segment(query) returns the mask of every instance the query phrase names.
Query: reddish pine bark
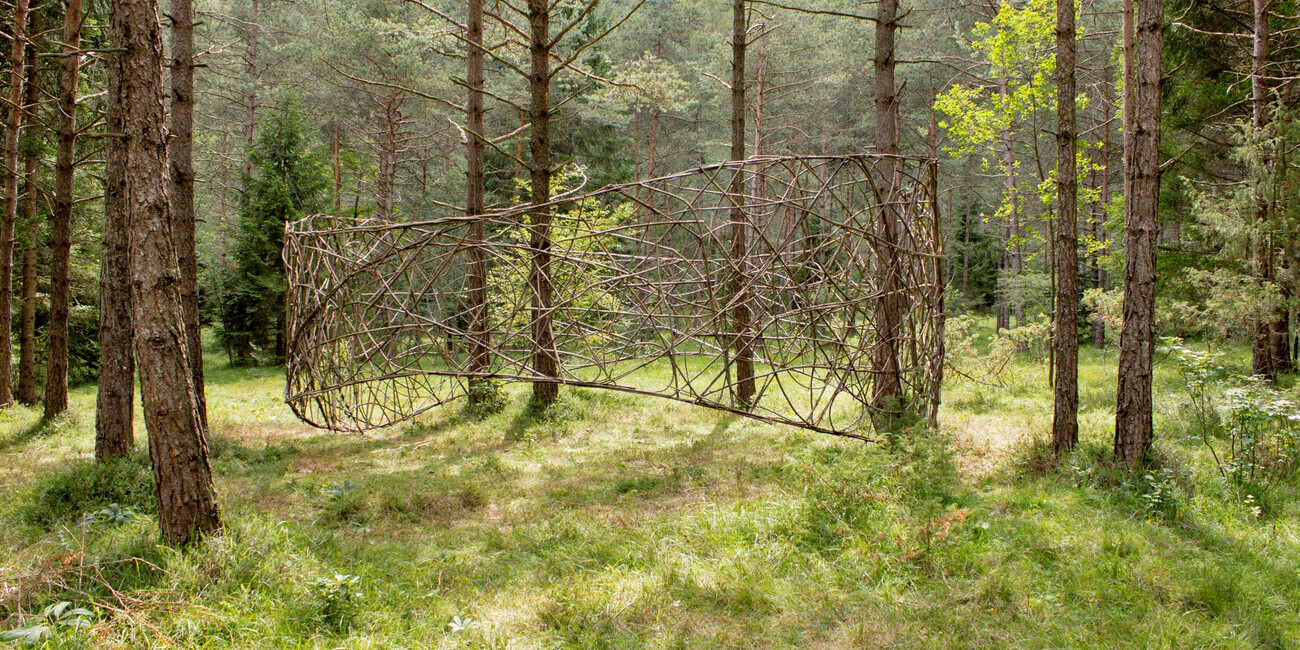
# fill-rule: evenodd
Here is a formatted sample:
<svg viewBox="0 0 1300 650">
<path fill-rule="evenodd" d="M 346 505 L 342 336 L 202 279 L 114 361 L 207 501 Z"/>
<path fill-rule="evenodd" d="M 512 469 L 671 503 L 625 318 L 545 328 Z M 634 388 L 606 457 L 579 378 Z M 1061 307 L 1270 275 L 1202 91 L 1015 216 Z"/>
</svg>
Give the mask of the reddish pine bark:
<svg viewBox="0 0 1300 650">
<path fill-rule="evenodd" d="M 170 165 L 170 195 L 171 215 L 182 282 L 181 288 L 182 304 L 190 364 L 200 422 L 206 431 L 207 420 L 202 341 L 198 305 L 197 258 L 195 240 L 196 226 L 194 196 L 195 172 L 193 166 L 194 77 L 192 0 L 171 0 L 171 110 L 168 154 Z"/>
<path fill-rule="evenodd" d="M 734 359 L 736 378 L 735 398 L 739 408 L 750 408 L 754 397 L 753 338 L 748 292 L 747 263 L 747 218 L 741 205 L 745 191 L 744 169 L 738 166 L 733 173 L 730 189 L 734 206 L 731 211 L 731 247 L 730 254 L 732 267 L 730 285 L 733 304 L 731 317 L 735 334 Z M 733 0 L 731 111 L 731 160 L 744 160 L 746 156 L 745 130 L 746 104 L 745 60 L 747 44 L 747 12 L 744 0 Z"/>
<path fill-rule="evenodd" d="M 484 180 L 484 115 L 483 96 L 484 74 L 483 25 L 483 0 L 469 0 L 466 28 L 467 50 L 467 168 L 466 175 L 467 185 L 466 212 L 470 217 L 485 214 Z M 470 370 L 481 375 L 488 370 L 489 363 L 487 272 L 486 252 L 480 247 L 470 247 L 470 254 L 468 307 L 470 343 Z M 469 402 L 477 405 L 489 397 L 487 381 L 480 379 L 471 379 Z M 484 238 L 484 224 L 480 219 L 469 223 L 469 241 L 482 242 Z"/>
<path fill-rule="evenodd" d="M 1125 260 L 1123 327 L 1120 340 L 1114 453 L 1122 462 L 1135 463 L 1145 458 L 1151 449 L 1153 438 L 1152 402 L 1152 375 L 1155 301 L 1157 221 L 1160 177 L 1161 95 L 1163 28 L 1163 8 L 1160 0 L 1137 0 L 1135 47 L 1131 76 L 1126 76 L 1126 97 L 1132 96 L 1132 136 L 1132 151 L 1126 171 L 1126 183 L 1132 190 L 1126 197 Z"/>
<path fill-rule="evenodd" d="M 532 296 L 533 371 L 541 377 L 553 378 L 557 375 L 559 363 L 553 335 L 553 284 L 551 274 L 551 210 L 545 206 L 550 200 L 551 167 L 550 146 L 550 126 L 551 110 L 549 104 L 551 42 L 549 32 L 550 4 L 545 0 L 527 0 L 530 28 L 530 151 L 530 180 L 531 202 L 536 208 L 530 212 L 530 233 L 531 261 L 529 282 Z M 533 398 L 538 404 L 547 405 L 558 400 L 558 383 L 541 379 L 533 381 Z"/>
<path fill-rule="evenodd" d="M 8 315 L 12 313 L 12 283 L 14 232 L 17 215 L 18 193 L 18 149 L 20 130 L 22 126 L 22 107 L 25 83 L 28 16 L 29 0 L 15 0 L 12 15 L 13 22 L 7 104 L 4 138 L 0 146 L 0 180 L 4 186 L 0 190 L 3 196 L 0 206 L 0 315 L 5 315 L 0 320 L 0 407 L 9 406 L 13 400 L 12 371 L 12 342 L 11 319 Z"/>
<path fill-rule="evenodd" d="M 126 166 L 126 202 L 130 217 L 131 273 L 130 292 L 136 334 L 135 347 L 163 540 L 181 546 L 220 530 L 221 525 L 209 466 L 206 440 L 198 415 L 183 318 L 181 278 L 169 210 L 169 178 L 163 104 L 163 63 L 161 26 L 158 21 L 156 0 L 115 0 L 112 28 L 115 46 L 122 49 L 121 104 Z"/>
<path fill-rule="evenodd" d="M 895 44 L 899 6 L 898 0 L 881 0 L 878 4 L 875 25 L 874 80 L 875 144 L 876 152 L 884 155 L 875 163 L 881 189 L 881 204 L 877 210 L 875 233 L 881 244 L 876 252 L 879 260 L 881 295 L 875 308 L 877 342 L 873 354 L 874 376 L 872 406 L 878 413 L 878 424 L 892 430 L 901 408 L 902 389 L 898 355 L 898 339 L 901 332 L 904 300 L 897 256 L 893 244 L 898 241 L 899 230 L 895 191 L 899 150 L 898 101 L 895 76 Z"/>
<path fill-rule="evenodd" d="M 133 323 L 129 292 L 131 258 L 130 231 L 131 220 L 127 208 L 125 129 L 122 120 L 122 57 L 115 55 L 105 59 L 107 83 L 105 129 L 112 137 L 106 141 L 104 181 L 104 223 L 101 236 L 101 270 L 99 292 L 100 317 L 98 334 L 100 350 L 100 362 L 96 414 L 96 459 L 105 459 L 129 454 L 134 446 L 133 423 L 133 408 L 135 379 Z"/>
<path fill-rule="evenodd" d="M 37 220 L 37 198 L 36 175 L 39 155 L 33 146 L 24 153 L 24 168 L 23 211 L 25 224 L 22 281 L 22 303 L 20 315 L 20 355 L 17 394 L 18 401 L 26 405 L 34 405 L 38 402 L 35 375 L 35 326 L 37 283 L 37 242 L 39 227 Z M 28 71 L 25 92 L 27 110 L 33 110 L 39 99 L 37 83 L 38 65 L 30 65 Z M 27 56 L 29 61 L 36 61 L 34 47 L 29 46 Z"/>
<path fill-rule="evenodd" d="M 1057 149 L 1057 173 L 1058 223 L 1056 229 L 1056 261 L 1057 283 L 1054 332 L 1055 391 L 1053 429 L 1053 449 L 1057 456 L 1073 449 L 1078 440 L 1078 336 L 1077 327 L 1078 309 L 1077 195 L 1075 89 L 1076 39 L 1073 1 L 1058 0 L 1056 34 L 1057 61 L 1056 66 L 1058 124 L 1056 137 Z"/>
</svg>

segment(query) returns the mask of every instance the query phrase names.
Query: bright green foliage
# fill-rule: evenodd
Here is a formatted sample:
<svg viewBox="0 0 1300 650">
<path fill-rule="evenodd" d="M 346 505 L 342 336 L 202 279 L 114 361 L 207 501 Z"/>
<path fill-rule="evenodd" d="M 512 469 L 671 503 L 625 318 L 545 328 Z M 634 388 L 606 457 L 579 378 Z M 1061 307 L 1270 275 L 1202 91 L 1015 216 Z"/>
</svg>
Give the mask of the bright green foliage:
<svg viewBox="0 0 1300 650">
<path fill-rule="evenodd" d="M 1054 106 L 1054 87 L 1055 56 L 1052 50 L 1055 3 L 1047 0 L 1033 0 L 1022 8 L 1008 2 L 1003 4 L 992 22 L 978 22 L 972 32 L 971 49 L 987 63 L 992 77 L 1000 83 L 1005 82 L 1007 92 L 1001 92 L 999 85 L 989 86 L 955 84 L 936 98 L 935 107 L 948 117 L 939 124 L 948 131 L 954 143 L 953 152 L 982 150 L 1036 111 Z"/>
<path fill-rule="evenodd" d="M 73 608 L 69 601 L 60 601 L 43 609 L 39 617 L 39 622 L 6 631 L 0 634 L 0 641 L 16 641 L 26 646 L 37 646 L 54 637 L 59 630 L 69 628 L 75 630 L 91 627 L 95 613 L 85 608 Z"/>
<path fill-rule="evenodd" d="M 1224 392 L 1223 419 L 1228 452 L 1223 459 L 1223 470 L 1234 483 L 1251 492 L 1256 499 L 1263 499 L 1300 469 L 1300 409 L 1292 399 L 1255 378 L 1248 378 Z"/>
<path fill-rule="evenodd" d="M 627 203 L 611 207 L 594 198 L 587 198 L 555 209 L 550 236 L 557 252 L 563 251 L 563 260 L 552 261 L 551 271 L 555 303 L 585 315 L 584 325 L 590 328 L 594 337 L 605 338 L 618 329 L 616 319 L 621 317 L 618 298 L 615 293 L 594 291 L 611 272 L 603 264 L 582 262 L 590 254 L 594 262 L 602 257 L 596 254 L 626 246 L 626 242 L 613 235 L 589 236 L 590 232 L 607 232 L 633 220 L 633 204 Z M 504 254 L 501 263 L 494 265 L 488 275 L 491 327 L 514 331 L 525 331 L 531 318 L 528 312 L 515 310 L 514 305 L 529 304 L 529 299 L 523 297 L 528 291 L 529 252 L 527 248 L 530 234 L 527 228 L 511 230 L 509 236 L 517 245 Z M 581 178 L 580 169 L 569 168 L 553 176 L 552 195 L 557 196 L 576 188 Z M 528 224 L 529 214 L 522 217 Z"/>
<path fill-rule="evenodd" d="M 1024 227 L 1033 220 L 1036 203 L 1041 215 L 1049 213 L 1056 200 L 1055 165 L 1042 159 L 1041 133 L 1055 109 L 1055 1 L 1033 0 L 1023 5 L 1004 2 L 991 22 L 977 22 L 971 31 L 970 50 L 987 72 L 988 82 L 957 83 L 937 95 L 933 107 L 945 117 L 938 123 L 947 133 L 950 142 L 944 148 L 955 157 L 978 155 L 985 169 L 996 168 L 1000 178 L 1013 178 L 1012 186 L 1003 188 L 997 217 L 1005 223 L 1011 219 L 1013 204 L 1016 208 L 1017 230 L 1007 233 L 1005 244 L 1010 250 L 1027 250 L 1032 244 L 1048 240 L 1045 223 L 1035 232 Z M 1024 292 L 1027 283 L 1047 288 L 1045 282 L 1005 277 L 998 282 L 1009 302 L 1020 310 L 1032 308 L 1023 303 L 1046 300 L 1050 292 L 1044 291 L 1034 297 Z M 1078 199 L 1081 208 L 1097 197 L 1086 181 L 1095 166 L 1087 154 L 1088 146 L 1081 146 L 1077 151 Z M 1086 109 L 1086 96 L 1078 94 L 1075 104 Z M 1011 160 L 1003 158 L 1010 146 Z"/>
<path fill-rule="evenodd" d="M 112 503 L 107 507 L 84 515 L 79 525 L 82 528 L 89 528 L 97 526 L 114 525 L 120 525 L 128 523 L 135 517 L 136 513 L 129 508 L 123 508 L 119 503 Z"/>
<path fill-rule="evenodd" d="M 361 596 L 359 575 L 336 574 L 318 579 L 313 585 L 313 590 L 320 602 L 320 613 L 322 621 L 332 628 L 337 630 L 346 628 L 354 615 Z"/>
<path fill-rule="evenodd" d="M 31 500 L 23 507 L 19 519 L 28 524 L 42 526 L 71 525 L 85 520 L 86 513 L 98 513 L 115 505 L 127 511 L 149 513 L 156 512 L 156 496 L 147 458 L 141 454 L 125 458 L 96 462 L 92 459 L 66 463 L 57 471 L 46 474 L 35 484 Z"/>
<path fill-rule="evenodd" d="M 232 254 L 232 265 L 220 278 L 218 309 L 219 322 L 218 337 L 235 365 L 249 365 L 283 358 L 286 287 L 282 253 L 285 224 L 323 209 L 328 180 L 327 171 L 311 143 L 307 118 L 290 101 L 262 127 L 256 146 L 250 153 L 252 173 L 245 181 L 247 192 L 241 209 L 238 233 Z"/>
</svg>

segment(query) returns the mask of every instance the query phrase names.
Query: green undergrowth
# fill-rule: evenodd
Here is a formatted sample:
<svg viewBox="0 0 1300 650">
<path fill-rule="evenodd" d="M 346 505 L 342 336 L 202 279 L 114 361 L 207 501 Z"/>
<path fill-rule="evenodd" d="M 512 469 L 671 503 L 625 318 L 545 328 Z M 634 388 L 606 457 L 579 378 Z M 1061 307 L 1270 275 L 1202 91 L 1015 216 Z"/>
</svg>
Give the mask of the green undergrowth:
<svg viewBox="0 0 1300 650">
<path fill-rule="evenodd" d="M 1109 460 L 1115 353 L 1086 351 L 1081 366 L 1082 445 L 1073 455 L 1056 460 L 1042 446 L 1050 423 L 1051 400 L 1042 363 L 1018 360 L 995 385 L 964 379 L 949 381 L 940 432 L 908 431 L 877 445 L 836 439 L 646 397 L 565 387 L 558 407 L 530 410 L 527 386 L 506 386 L 495 409 L 444 407 L 411 424 L 365 435 L 327 434 L 297 422 L 279 400 L 284 376 L 276 369 L 209 368 L 213 466 L 226 526 L 224 533 L 184 553 L 159 545 L 142 430 L 136 456 L 101 468 L 92 461 L 94 387 L 74 391 L 74 415 L 59 432 L 30 435 L 33 418 L 20 406 L 0 416 L 0 629 L 18 627 L 18 616 L 64 600 L 95 613 L 89 629 L 53 626 L 47 647 L 329 648 L 1184 647 L 1283 648 L 1300 645 L 1300 502 L 1291 483 L 1273 491 L 1264 508 L 1217 476 L 1199 441 L 1185 426 L 1177 380 L 1163 363 L 1157 380 L 1159 451 L 1151 466 L 1132 471 Z"/>
</svg>

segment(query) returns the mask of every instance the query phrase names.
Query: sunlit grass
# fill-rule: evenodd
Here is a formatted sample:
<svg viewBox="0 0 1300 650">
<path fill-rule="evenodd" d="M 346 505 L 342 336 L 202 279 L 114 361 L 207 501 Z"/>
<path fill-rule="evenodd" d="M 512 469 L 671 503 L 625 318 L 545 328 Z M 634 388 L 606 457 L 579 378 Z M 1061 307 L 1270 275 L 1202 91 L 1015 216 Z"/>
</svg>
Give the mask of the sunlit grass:
<svg viewBox="0 0 1300 650">
<path fill-rule="evenodd" d="M 468 414 L 456 404 L 431 411 L 415 423 L 362 436 L 324 433 L 299 423 L 282 403 L 282 369 L 229 369 L 216 357 L 208 370 L 213 466 L 227 527 L 225 535 L 185 554 L 159 547 L 148 501 L 130 490 L 146 472 L 118 471 L 91 485 L 71 479 L 89 471 L 93 439 L 93 386 L 75 389 L 71 416 L 52 426 L 38 427 L 38 413 L 19 407 L 0 413 L 0 617 L 60 600 L 103 603 L 95 630 L 61 635 L 67 647 L 355 648 L 986 647 L 1290 647 L 1300 643 L 1300 517 L 1292 487 L 1288 504 L 1260 520 L 1219 480 L 1183 427 L 1177 379 L 1167 364 L 1159 365 L 1157 419 L 1163 463 L 1176 473 L 1177 514 L 1161 519 L 1143 510 L 1143 476 L 1111 467 L 1107 454 L 1113 430 L 1114 352 L 1085 350 L 1080 368 L 1082 450 L 1047 470 L 1035 446 L 1049 431 L 1052 404 L 1045 365 L 1022 359 L 1006 370 L 1001 386 L 954 379 L 946 385 L 941 437 L 925 436 L 893 448 L 834 439 L 668 401 L 621 393 L 565 388 L 561 405 L 541 417 L 526 409 L 527 385 L 509 386 L 507 408 L 485 417 Z M 328 621 L 321 581 L 337 574 L 358 575 L 361 595 L 338 624 Z M 104 507 L 113 494 L 138 500 L 140 515 L 124 525 L 77 528 L 82 513 Z M 31 577 L 43 571 L 70 577 L 77 566 L 139 556 L 158 568 L 125 562 L 83 572 L 81 587 L 58 589 Z"/>
</svg>

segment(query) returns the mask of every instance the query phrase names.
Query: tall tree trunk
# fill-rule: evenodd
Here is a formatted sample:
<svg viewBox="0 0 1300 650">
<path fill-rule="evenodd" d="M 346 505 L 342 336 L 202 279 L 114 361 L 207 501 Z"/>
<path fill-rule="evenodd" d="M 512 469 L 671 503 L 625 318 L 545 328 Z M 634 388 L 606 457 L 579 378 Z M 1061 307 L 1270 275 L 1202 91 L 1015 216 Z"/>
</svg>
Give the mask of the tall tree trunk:
<svg viewBox="0 0 1300 650">
<path fill-rule="evenodd" d="M 1016 316 L 1016 326 L 1020 326 L 1021 306 L 1011 304 L 1010 282 L 1021 273 L 1021 265 L 1016 241 L 1018 234 L 1018 197 L 1015 172 L 1013 125 L 1009 125 L 1002 135 L 1002 153 L 1004 173 L 1004 195 L 1009 207 L 1005 228 L 1006 237 L 1003 247 L 1005 260 L 998 279 L 1000 298 L 1003 304 L 1002 327 L 1010 328 L 1012 311 Z M 1010 93 L 1008 80 L 1002 79 L 1000 83 L 1000 94 L 1005 102 Z"/>
<path fill-rule="evenodd" d="M 1163 9 L 1161 0 L 1137 0 L 1137 12 L 1133 76 L 1126 78 L 1126 86 L 1133 82 L 1133 147 L 1130 167 L 1132 194 L 1126 197 L 1126 259 L 1123 312 L 1124 318 L 1120 344 L 1114 453 L 1122 462 L 1139 462 L 1150 450 L 1153 438 L 1152 403 L 1152 374 L 1155 299 L 1157 218 L 1160 180 L 1161 93 L 1163 30 Z"/>
<path fill-rule="evenodd" d="M 1263 130 L 1268 126 L 1268 93 L 1266 70 L 1269 55 L 1268 0 L 1253 0 L 1254 29 L 1253 38 L 1251 82 L 1252 110 L 1252 125 L 1255 140 L 1262 145 Z M 1271 254 L 1267 249 L 1268 203 L 1263 194 L 1263 178 L 1253 178 L 1252 183 L 1253 190 L 1252 235 L 1251 254 L 1257 281 L 1262 288 L 1272 281 Z M 1255 319 L 1252 341 L 1252 374 L 1271 380 L 1277 378 L 1273 363 L 1271 338 L 1272 326 L 1267 317 L 1262 316 Z"/>
<path fill-rule="evenodd" d="M 197 273 L 196 226 L 194 197 L 195 175 L 193 159 L 194 85 L 193 36 L 194 27 L 192 0 L 171 0 L 171 117 L 168 150 L 170 165 L 170 196 L 171 216 L 181 277 L 182 305 L 190 365 L 200 424 L 207 431 L 207 419 L 203 354 L 198 298 L 199 290 Z"/>
<path fill-rule="evenodd" d="M 1104 243 L 1106 239 L 1105 223 L 1106 219 L 1106 210 L 1110 200 L 1111 152 L 1111 135 L 1112 103 L 1109 84 L 1102 84 L 1104 97 L 1102 105 L 1103 111 L 1100 182 L 1100 193 L 1093 219 L 1093 232 L 1098 241 Z M 1105 289 L 1105 276 L 1100 264 L 1102 250 L 1097 250 L 1092 256 L 1092 272 L 1093 288 L 1100 290 Z M 1105 325 L 1100 318 L 1094 318 L 1092 324 L 1092 341 L 1095 349 L 1102 350 L 1105 346 Z M 1111 78 L 1108 67 L 1105 78 Z"/>
<path fill-rule="evenodd" d="M 733 347 L 736 378 L 735 399 L 737 406 L 747 409 L 752 406 L 755 390 L 754 379 L 752 330 L 747 271 L 747 218 L 743 206 L 745 191 L 745 169 L 738 165 L 733 171 L 730 186 L 732 207 L 730 211 L 731 259 L 730 286 L 734 335 Z M 748 33 L 748 20 L 745 0 L 733 0 L 732 62 L 731 91 L 731 145 L 730 156 L 733 161 L 744 160 L 746 156 L 745 127 L 746 110 L 745 97 L 746 92 L 745 61 Z"/>
<path fill-rule="evenodd" d="M 656 161 L 657 153 L 658 131 L 660 116 L 660 108 L 656 105 L 652 105 L 650 115 L 647 168 L 647 178 L 656 178 Z"/>
<path fill-rule="evenodd" d="M 376 179 L 376 204 L 375 217 L 386 222 L 392 220 L 394 201 L 394 189 L 402 116 L 400 106 L 400 96 L 395 93 L 389 97 L 384 106 L 384 121 L 379 139 L 379 161 Z"/>
<path fill-rule="evenodd" d="M 969 161 L 966 167 L 967 172 L 966 177 L 967 194 L 963 226 L 962 267 L 962 293 L 965 300 L 970 304 L 969 287 L 970 263 L 971 231 L 971 225 L 973 202 L 973 194 L 974 190 L 970 173 L 970 166 Z M 968 161 L 974 157 L 968 156 Z"/>
<path fill-rule="evenodd" d="M 876 153 L 884 155 L 875 164 L 881 190 L 881 203 L 878 207 L 875 228 L 878 245 L 877 256 L 882 294 L 875 307 L 877 341 L 873 354 L 873 369 L 874 373 L 872 405 L 882 419 L 877 422 L 892 430 L 901 409 L 902 389 L 899 363 L 898 346 L 905 300 L 897 255 L 894 247 L 899 241 L 899 228 L 896 208 L 899 143 L 898 100 L 895 79 L 895 44 L 899 0 L 880 0 L 877 5 L 873 67 L 875 92 L 874 107 Z"/>
<path fill-rule="evenodd" d="M 1055 391 L 1053 431 L 1053 450 L 1059 455 L 1072 449 L 1078 442 L 1078 341 L 1077 322 L 1078 288 L 1075 81 L 1076 43 L 1075 38 L 1075 1 L 1057 0 L 1056 48 L 1057 52 L 1056 71 L 1058 123 L 1057 134 L 1057 171 L 1058 223 L 1056 229 L 1056 264 L 1057 282 L 1054 331 Z"/>
<path fill-rule="evenodd" d="M 336 119 L 332 124 L 332 132 L 331 143 L 333 178 L 333 206 L 336 215 L 341 212 L 342 200 L 341 192 L 342 186 L 342 171 L 340 149 L 340 138 L 338 121 Z"/>
<path fill-rule="evenodd" d="M 136 352 L 162 535 L 167 543 L 183 545 L 220 530 L 221 525 L 209 466 L 207 444 L 198 414 L 185 330 L 179 264 L 169 217 L 169 177 L 164 116 L 162 31 L 158 19 L 156 0 L 115 0 L 112 27 L 115 47 L 123 49 L 122 114 L 125 137 L 127 204 L 130 215 L 131 274 L 130 291 L 136 330 Z"/>
<path fill-rule="evenodd" d="M 247 25 L 246 74 L 249 86 L 245 99 L 244 139 L 246 148 L 243 167 L 243 174 L 245 179 L 249 177 L 252 171 L 252 164 L 251 157 L 246 154 L 252 151 L 255 142 L 256 130 L 257 90 L 260 82 L 260 74 L 257 63 L 258 55 L 258 41 L 260 29 L 259 21 L 259 0 L 251 0 L 249 20 Z"/>
<path fill-rule="evenodd" d="M 50 316 L 48 331 L 47 373 L 45 391 L 45 418 L 51 418 L 64 412 L 68 405 L 68 336 L 70 300 L 70 266 L 72 219 L 74 196 L 77 88 L 80 59 L 79 51 L 82 14 L 82 0 L 66 0 L 62 40 L 63 50 L 60 70 L 54 200 L 51 229 L 51 267 Z"/>
<path fill-rule="evenodd" d="M 756 72 L 755 85 L 754 132 L 753 156 L 761 156 L 763 151 L 763 122 L 764 100 L 766 85 L 766 67 L 767 63 L 766 48 L 765 38 L 758 52 L 758 63 Z"/>
<path fill-rule="evenodd" d="M 1253 0 L 1252 75 L 1252 126 L 1261 145 L 1271 119 L 1269 106 L 1270 82 L 1269 76 L 1270 40 L 1269 15 L 1271 0 Z M 1289 309 L 1284 307 L 1258 320 L 1252 345 L 1252 368 L 1255 374 L 1272 379 L 1291 370 L 1289 343 Z M 1265 183 L 1262 177 L 1255 180 L 1256 192 L 1254 210 L 1255 265 L 1261 283 L 1275 285 L 1279 289 L 1283 289 L 1277 277 L 1279 251 L 1274 244 L 1274 229 L 1269 219 L 1274 202 L 1261 191 Z M 1265 152 L 1263 169 L 1281 164 Z"/>
<path fill-rule="evenodd" d="M 1122 146 L 1124 213 L 1126 219 L 1131 212 L 1130 203 L 1134 192 L 1133 183 L 1135 176 L 1133 165 L 1133 156 L 1136 147 L 1134 137 L 1137 129 L 1136 118 L 1136 102 L 1137 78 L 1135 54 L 1134 18 L 1135 14 L 1134 0 L 1122 0 L 1121 22 L 1122 94 L 1121 126 L 1123 135 Z"/>
<path fill-rule="evenodd" d="M 466 214 L 471 217 L 485 214 L 484 162 L 484 116 L 483 93 L 484 82 L 483 17 L 483 0 L 468 0 L 467 41 L 467 129 Z M 468 305 L 470 350 L 470 369 L 472 373 L 483 374 L 489 370 L 489 343 L 486 251 L 480 246 L 471 245 L 469 249 L 470 260 Z M 469 399 L 470 404 L 478 404 L 490 399 L 490 384 L 487 379 L 472 378 L 470 382 Z M 472 245 L 484 241 L 484 222 L 480 219 L 473 219 L 468 226 L 468 238 Z"/>
<path fill-rule="evenodd" d="M 98 334 L 100 350 L 100 362 L 96 414 L 96 459 L 102 459 L 128 455 L 134 447 L 133 412 L 135 375 L 133 322 L 130 298 L 131 257 L 130 234 L 131 223 L 127 200 L 125 129 L 122 118 L 124 55 L 114 54 L 106 58 L 107 95 L 105 117 L 105 129 L 112 137 L 106 141 L 104 181 L 104 223 L 101 236 L 101 270 L 99 290 L 100 317 Z M 114 22 L 120 10 L 113 8 Z M 121 39 L 114 34 L 114 45 Z"/>
<path fill-rule="evenodd" d="M 550 123 L 551 111 L 549 103 L 551 46 L 549 32 L 550 4 L 545 0 L 528 0 L 531 68 L 530 85 L 531 104 L 530 165 L 531 202 L 536 208 L 530 212 L 530 244 L 531 250 L 530 285 L 532 296 L 533 372 L 541 378 L 554 378 L 558 374 L 559 362 L 553 334 L 553 284 L 551 274 L 551 210 L 548 205 L 551 196 Z M 558 400 L 558 384 L 554 381 L 541 379 L 533 381 L 533 398 L 539 405 L 548 405 Z"/>
<path fill-rule="evenodd" d="M 9 406 L 13 400 L 12 373 L 12 276 L 14 235 L 18 200 L 18 148 L 20 131 L 22 124 L 27 41 L 26 32 L 28 25 L 28 0 L 15 0 L 12 16 L 13 23 L 10 61 L 8 103 L 6 114 L 4 140 L 0 149 L 0 174 L 3 180 L 3 203 L 0 207 L 0 407 Z"/>
<path fill-rule="evenodd" d="M 23 211 L 25 224 L 22 281 L 22 305 L 20 315 L 20 354 L 17 395 L 18 402 L 32 406 L 37 403 L 35 371 L 35 326 L 37 283 L 37 251 L 39 228 L 37 217 L 37 197 L 36 176 L 39 154 L 35 147 L 27 147 L 23 154 L 24 166 Z M 39 100 L 39 90 L 37 84 L 39 65 L 28 65 L 25 99 L 26 110 L 34 111 Z M 35 47 L 29 45 L 27 55 L 29 61 L 37 62 Z"/>
</svg>

